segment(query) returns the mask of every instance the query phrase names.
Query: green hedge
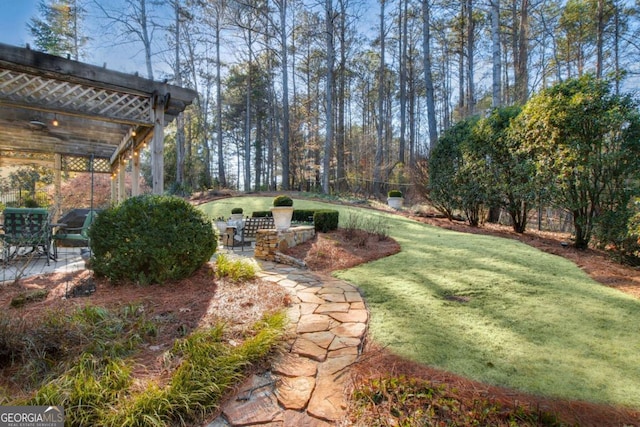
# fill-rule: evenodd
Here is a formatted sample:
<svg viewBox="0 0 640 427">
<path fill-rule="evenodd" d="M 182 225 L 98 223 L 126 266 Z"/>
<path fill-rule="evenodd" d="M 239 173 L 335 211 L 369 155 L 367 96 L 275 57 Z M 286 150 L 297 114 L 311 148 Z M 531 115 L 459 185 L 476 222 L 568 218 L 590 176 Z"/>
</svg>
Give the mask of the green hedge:
<svg viewBox="0 0 640 427">
<path fill-rule="evenodd" d="M 92 266 L 96 275 L 104 276 L 115 282 L 128 281 L 143 283 L 161 283 L 169 279 L 181 279 L 189 276 L 210 259 L 216 249 L 217 239 L 210 220 L 200 211 L 182 199 L 174 196 L 145 195 L 128 199 L 119 205 L 108 209 L 99 214 L 89 231 L 90 242 L 93 253 Z"/>
<path fill-rule="evenodd" d="M 270 211 L 253 211 L 252 213 L 252 217 L 254 218 L 265 217 L 272 217 L 272 212 Z"/>
<path fill-rule="evenodd" d="M 321 232 L 327 232 L 331 230 L 335 230 L 338 228 L 339 216 L 339 212 L 335 210 L 316 210 L 313 216 L 315 226 L 315 230 Z"/>
<path fill-rule="evenodd" d="M 317 210 L 309 209 L 295 209 L 293 212 L 292 221 L 297 222 L 313 222 L 313 218 L 316 211 Z"/>
</svg>

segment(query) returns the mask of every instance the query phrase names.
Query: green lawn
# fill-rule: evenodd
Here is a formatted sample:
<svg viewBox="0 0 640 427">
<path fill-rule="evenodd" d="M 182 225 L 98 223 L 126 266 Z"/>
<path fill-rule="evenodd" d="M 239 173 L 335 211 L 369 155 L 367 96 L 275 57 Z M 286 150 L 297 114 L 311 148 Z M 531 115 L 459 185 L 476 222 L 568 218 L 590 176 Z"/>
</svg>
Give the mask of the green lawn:
<svg viewBox="0 0 640 427">
<path fill-rule="evenodd" d="M 547 254 L 513 240 L 454 232 L 422 224 L 400 217 L 360 208 L 341 206 L 295 199 L 295 208 L 332 208 L 340 211 L 342 221 L 350 211 L 366 216 L 385 215 L 390 226 L 390 234 L 403 248 L 399 254 L 335 274 L 359 287 L 372 313 L 370 332 L 375 340 L 386 345 L 395 352 L 422 363 L 439 367 L 476 380 L 543 395 L 640 408 L 640 301 L 624 294 L 596 283 L 572 263 L 560 257 Z M 272 197 L 243 197 L 217 201 L 201 206 L 211 217 L 228 216 L 232 207 L 241 206 L 248 215 L 252 210 L 268 210 Z"/>
</svg>

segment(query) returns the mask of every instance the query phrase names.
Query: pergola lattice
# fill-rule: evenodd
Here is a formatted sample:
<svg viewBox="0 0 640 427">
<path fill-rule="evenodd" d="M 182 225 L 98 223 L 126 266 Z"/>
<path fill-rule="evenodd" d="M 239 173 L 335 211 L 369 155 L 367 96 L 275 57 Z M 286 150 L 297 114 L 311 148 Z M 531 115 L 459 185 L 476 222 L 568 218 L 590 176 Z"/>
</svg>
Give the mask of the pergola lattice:
<svg viewBox="0 0 640 427">
<path fill-rule="evenodd" d="M 59 188 L 59 170 L 104 172 L 116 175 L 114 192 L 120 200 L 124 197 L 124 162 L 131 158 L 133 169 L 133 195 L 138 194 L 139 154 L 141 146 L 149 144 L 151 151 L 153 193 L 163 193 L 163 149 L 164 127 L 186 108 L 198 96 L 195 91 L 91 65 L 22 48 L 0 44 L 0 165 L 41 164 L 52 166 L 57 173 L 57 188 Z"/>
</svg>

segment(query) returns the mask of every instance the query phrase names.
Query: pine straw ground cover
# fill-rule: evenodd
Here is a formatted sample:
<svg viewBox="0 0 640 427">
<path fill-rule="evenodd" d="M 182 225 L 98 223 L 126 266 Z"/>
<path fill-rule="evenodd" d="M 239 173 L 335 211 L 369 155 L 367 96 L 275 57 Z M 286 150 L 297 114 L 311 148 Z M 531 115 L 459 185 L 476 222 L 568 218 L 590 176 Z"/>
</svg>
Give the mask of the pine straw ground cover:
<svg viewBox="0 0 640 427">
<path fill-rule="evenodd" d="M 289 298 L 283 288 L 268 281 L 250 280 L 239 282 L 216 277 L 214 263 L 208 263 L 188 279 L 156 285 L 123 284 L 115 286 L 102 279 L 96 279 L 87 271 L 36 276 L 0 286 L 0 405 L 32 404 L 62 404 L 67 414 L 67 425 L 169 425 L 181 420 L 187 425 L 201 425 L 203 418 L 215 416 L 217 408 L 236 380 L 265 363 L 264 353 L 278 339 L 277 335 L 283 326 L 278 326 L 278 314 L 288 304 Z M 77 286 L 93 290 L 85 296 L 72 298 L 63 297 Z M 11 301 L 24 301 L 13 308 Z"/>
</svg>

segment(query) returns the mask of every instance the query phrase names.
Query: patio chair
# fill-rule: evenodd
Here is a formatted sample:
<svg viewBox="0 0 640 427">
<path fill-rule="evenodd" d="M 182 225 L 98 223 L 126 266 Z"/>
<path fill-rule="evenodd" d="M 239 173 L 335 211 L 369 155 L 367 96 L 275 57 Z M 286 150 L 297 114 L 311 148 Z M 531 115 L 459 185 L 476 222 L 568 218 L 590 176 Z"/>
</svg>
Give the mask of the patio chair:
<svg viewBox="0 0 640 427">
<path fill-rule="evenodd" d="M 86 216 L 85 216 L 81 227 L 73 227 L 74 224 L 68 224 L 65 226 L 61 226 L 52 237 L 53 239 L 53 248 L 54 258 L 57 258 L 57 250 L 59 242 L 64 242 L 70 244 L 79 244 L 82 246 L 89 246 L 89 239 L 88 232 L 98 212 L 94 210 L 87 210 Z M 60 223 L 65 223 L 65 217 L 60 219 Z"/>
<path fill-rule="evenodd" d="M 47 256 L 47 265 L 49 265 L 51 241 L 51 229 L 49 223 L 49 213 L 47 209 L 43 208 L 14 208 L 6 207 L 3 214 L 4 218 L 3 229 L 4 233 L 0 234 L 0 238 L 3 242 L 3 259 L 5 263 L 18 254 L 21 248 L 29 248 L 31 252 L 38 252 Z"/>
</svg>

